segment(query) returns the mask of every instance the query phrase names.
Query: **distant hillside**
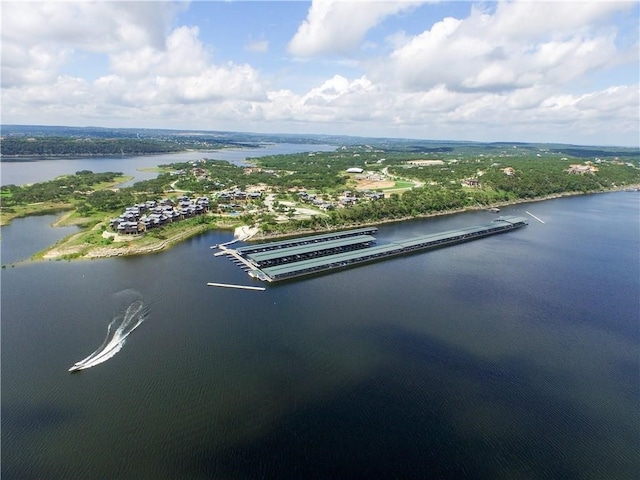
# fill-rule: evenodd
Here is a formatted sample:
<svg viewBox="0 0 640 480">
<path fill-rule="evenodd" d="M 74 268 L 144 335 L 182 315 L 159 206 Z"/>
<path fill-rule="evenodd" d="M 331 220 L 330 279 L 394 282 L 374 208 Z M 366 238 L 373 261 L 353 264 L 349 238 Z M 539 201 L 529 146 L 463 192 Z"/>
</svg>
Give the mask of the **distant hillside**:
<svg viewBox="0 0 640 480">
<path fill-rule="evenodd" d="M 252 148 L 267 143 L 323 144 L 381 150 L 386 152 L 426 154 L 431 153 L 444 153 L 483 154 L 511 149 L 533 153 L 549 153 L 580 158 L 610 158 L 617 157 L 637 160 L 640 156 L 640 148 L 590 146 L 512 142 L 496 142 L 488 143 L 460 141 L 362 137 L 341 135 L 232 132 L 220 131 L 125 128 L 78 127 L 22 125 L 3 125 L 1 129 L 0 153 L 4 156 L 60 156 L 83 155 L 127 155 L 169 153 L 193 149 L 207 150 L 230 147 Z"/>
<path fill-rule="evenodd" d="M 205 134 L 188 134 L 157 130 L 121 129 L 107 129 L 88 127 L 9 126 L 2 126 L 2 140 L 0 144 L 0 154 L 5 157 L 24 156 L 69 156 L 136 155 L 171 153 L 189 150 L 211 150 L 230 147 L 255 148 L 255 144 L 244 143 Z"/>
<path fill-rule="evenodd" d="M 0 146 L 0 151 L 3 156 L 59 156 L 92 155 L 150 154 L 176 152 L 182 149 L 179 145 L 168 142 L 149 140 L 123 139 L 105 139 L 54 137 L 4 137 Z"/>
</svg>

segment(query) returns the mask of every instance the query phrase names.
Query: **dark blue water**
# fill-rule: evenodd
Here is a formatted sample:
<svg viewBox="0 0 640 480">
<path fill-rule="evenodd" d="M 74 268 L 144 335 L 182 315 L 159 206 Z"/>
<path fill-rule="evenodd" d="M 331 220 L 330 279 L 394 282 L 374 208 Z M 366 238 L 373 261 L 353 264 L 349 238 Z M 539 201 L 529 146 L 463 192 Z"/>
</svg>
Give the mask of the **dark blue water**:
<svg viewBox="0 0 640 480">
<path fill-rule="evenodd" d="M 546 221 L 545 225 L 531 219 L 529 227 L 464 244 L 268 287 L 261 292 L 206 287 L 207 281 L 261 285 L 224 258 L 214 257 L 209 246 L 232 238 L 228 232 L 210 232 L 156 255 L 105 260 L 22 264 L 2 270 L 2 478 L 332 478 L 431 478 L 632 479 L 640 472 L 639 443 L 640 198 L 637 193 L 621 192 L 568 198 L 504 208 L 502 214 L 526 215 L 526 209 Z M 99 346 L 116 308 L 117 292 L 134 289 L 150 304 L 150 316 L 128 339 L 122 350 L 107 362 L 73 375 L 66 370 Z M 484 223 L 494 216 L 486 211 L 380 226 L 380 242 Z M 14 248 L 3 232 L 3 258 Z"/>
<path fill-rule="evenodd" d="M 20 185 L 48 181 L 60 175 L 73 174 L 78 171 L 87 170 L 95 172 L 122 172 L 127 176 L 133 176 L 135 180 L 121 184 L 126 187 L 138 181 L 157 178 L 157 172 L 140 170 L 155 167 L 160 165 L 209 158 L 224 160 L 240 165 L 245 164 L 247 159 L 269 155 L 288 154 L 312 151 L 333 151 L 337 147 L 328 145 L 282 144 L 266 144 L 259 148 L 251 149 L 224 149 L 207 152 L 201 151 L 186 152 L 177 154 L 164 154 L 160 155 L 107 157 L 49 158 L 35 157 L 5 158 L 0 160 L 0 185 Z"/>
<path fill-rule="evenodd" d="M 52 228 L 51 226 L 63 212 L 58 215 L 51 214 L 14 219 L 11 227 L 0 227 L 0 264 L 5 265 L 28 259 L 34 254 L 49 247 L 70 234 L 80 231 L 77 226 L 69 226 Z"/>
</svg>

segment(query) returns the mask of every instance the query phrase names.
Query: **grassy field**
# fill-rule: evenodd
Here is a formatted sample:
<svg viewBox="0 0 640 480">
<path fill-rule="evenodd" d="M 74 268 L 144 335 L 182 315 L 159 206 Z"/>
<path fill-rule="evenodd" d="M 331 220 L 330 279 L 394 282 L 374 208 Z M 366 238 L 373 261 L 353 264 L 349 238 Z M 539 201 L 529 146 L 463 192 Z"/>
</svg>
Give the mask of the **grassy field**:
<svg viewBox="0 0 640 480">
<path fill-rule="evenodd" d="M 5 207 L 0 203 L 0 226 L 8 225 L 14 218 L 20 218 L 32 215 L 39 215 L 74 210 L 71 214 L 65 214 L 55 224 L 56 226 L 77 225 L 89 225 L 97 223 L 102 220 L 105 214 L 103 212 L 98 216 L 89 218 L 80 216 L 75 212 L 78 202 L 74 200 L 67 202 L 41 202 L 24 205 Z M 96 191 L 110 189 L 121 183 L 129 181 L 135 177 L 130 176 L 115 177 L 112 182 L 106 182 L 94 185 L 92 188 Z M 12 192 L 2 192 L 0 195 L 0 201 L 4 198 L 11 198 Z"/>
<path fill-rule="evenodd" d="M 55 245 L 35 254 L 32 259 L 36 260 L 45 259 L 68 260 L 79 258 L 113 257 L 111 256 L 151 253 L 162 250 L 191 236 L 199 234 L 211 229 L 230 228 L 237 226 L 237 221 L 232 223 L 225 222 L 213 215 L 207 215 L 166 225 L 162 228 L 152 230 L 143 235 L 122 236 L 114 235 L 105 235 L 104 231 L 109 231 L 108 220 L 97 223 L 84 231 L 73 234 L 59 241 Z"/>
<path fill-rule="evenodd" d="M 34 215 L 41 215 L 53 213 L 58 213 L 67 210 L 74 209 L 74 205 L 70 203 L 41 202 L 22 206 L 18 206 L 10 208 L 2 208 L 0 211 L 0 226 L 8 225 L 13 219 Z"/>
<path fill-rule="evenodd" d="M 396 181 L 395 187 L 392 188 L 399 189 L 405 189 L 412 188 L 415 186 L 415 182 L 414 182 L 399 180 L 400 181 Z"/>
</svg>

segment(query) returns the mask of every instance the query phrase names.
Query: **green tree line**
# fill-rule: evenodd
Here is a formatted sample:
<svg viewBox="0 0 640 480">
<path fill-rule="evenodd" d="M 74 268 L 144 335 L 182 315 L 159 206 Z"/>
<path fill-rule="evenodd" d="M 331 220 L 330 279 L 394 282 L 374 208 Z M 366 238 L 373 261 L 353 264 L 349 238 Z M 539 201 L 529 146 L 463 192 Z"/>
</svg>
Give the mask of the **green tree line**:
<svg viewBox="0 0 640 480">
<path fill-rule="evenodd" d="M 93 187 L 99 184 L 112 182 L 115 178 L 124 175 L 120 172 L 113 172 L 95 173 L 85 170 L 72 175 L 63 176 L 50 181 L 21 186 L 7 185 L 1 187 L 2 199 L 2 207 L 9 207 L 41 202 L 56 202 L 65 203 L 74 200 L 83 199 L 92 194 Z"/>
<path fill-rule="evenodd" d="M 125 139 L 121 138 L 115 139 L 87 138 L 53 137 L 5 137 L 0 144 L 0 153 L 4 156 L 57 156 L 90 155 L 138 155 L 177 152 L 189 147 L 191 145 L 181 145 L 176 143 L 150 139 Z"/>
</svg>

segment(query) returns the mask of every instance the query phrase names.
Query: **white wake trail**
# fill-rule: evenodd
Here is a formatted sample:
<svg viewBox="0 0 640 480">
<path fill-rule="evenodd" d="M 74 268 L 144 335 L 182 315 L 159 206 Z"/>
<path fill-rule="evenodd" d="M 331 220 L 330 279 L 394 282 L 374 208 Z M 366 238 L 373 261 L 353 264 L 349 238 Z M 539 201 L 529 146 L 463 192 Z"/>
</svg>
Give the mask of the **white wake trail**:
<svg viewBox="0 0 640 480">
<path fill-rule="evenodd" d="M 69 370 L 71 372 L 86 369 L 107 361 L 120 351 L 124 345 L 127 337 L 145 320 L 148 312 L 143 302 L 139 300 L 134 300 L 127 308 L 123 315 L 118 315 L 109 323 L 107 331 L 107 335 L 101 346 L 86 358 L 74 364 Z M 112 330 L 118 325 L 115 331 Z"/>
</svg>

